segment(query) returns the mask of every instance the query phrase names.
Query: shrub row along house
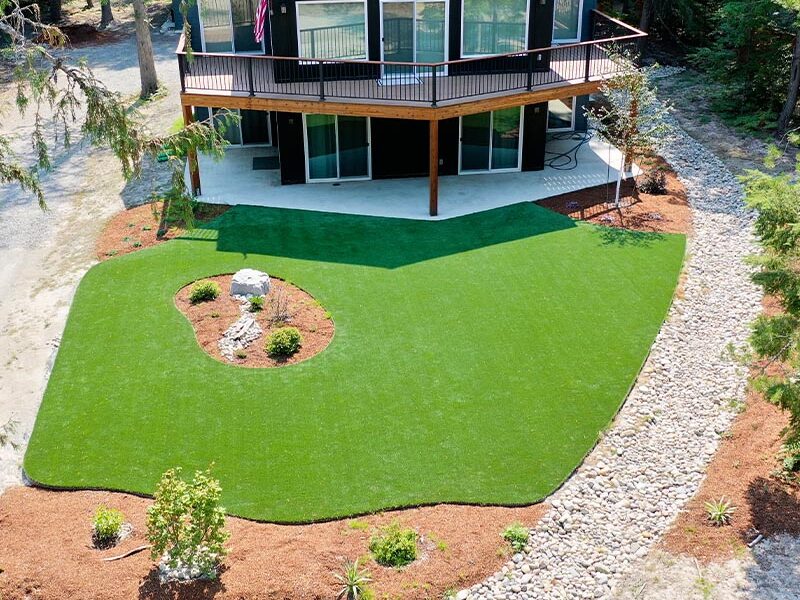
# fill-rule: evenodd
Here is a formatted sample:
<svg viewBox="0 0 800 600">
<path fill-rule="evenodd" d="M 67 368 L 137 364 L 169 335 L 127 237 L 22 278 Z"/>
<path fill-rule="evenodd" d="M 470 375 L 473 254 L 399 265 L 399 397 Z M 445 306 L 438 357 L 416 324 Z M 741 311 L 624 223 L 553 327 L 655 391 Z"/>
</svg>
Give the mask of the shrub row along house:
<svg viewBox="0 0 800 600">
<path fill-rule="evenodd" d="M 177 50 L 185 121 L 204 118 L 223 109 L 238 111 L 241 121 L 224 132 L 233 146 L 268 146 L 271 150 L 253 159 L 253 169 L 273 169 L 281 185 L 424 176 L 429 178 L 429 213 L 438 214 L 439 175 L 543 170 L 548 132 L 586 128 L 582 107 L 603 79 L 620 70 L 613 53 L 633 46 L 642 33 L 595 10 L 595 0 L 270 0 L 263 42 L 253 35 L 259 0 L 200 0 L 188 11 L 192 39 L 181 39 Z M 192 191 L 201 192 L 201 173 L 191 168 Z M 180 24 L 179 0 L 175 0 L 175 16 Z"/>
</svg>

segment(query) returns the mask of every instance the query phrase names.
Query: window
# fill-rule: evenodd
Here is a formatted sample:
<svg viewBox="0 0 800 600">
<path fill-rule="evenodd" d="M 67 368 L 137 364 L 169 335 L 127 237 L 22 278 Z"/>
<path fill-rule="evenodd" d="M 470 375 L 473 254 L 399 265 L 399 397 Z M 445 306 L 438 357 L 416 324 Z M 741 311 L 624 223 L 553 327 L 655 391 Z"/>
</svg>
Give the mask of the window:
<svg viewBox="0 0 800 600">
<path fill-rule="evenodd" d="M 461 120 L 461 147 L 460 172 L 480 172 L 502 170 L 518 170 L 520 166 L 520 147 L 522 123 L 522 112 L 519 107 L 464 116 Z"/>
<path fill-rule="evenodd" d="M 325 181 L 350 178 L 364 179 L 370 177 L 369 121 L 367 117 L 360 117 L 308 114 L 304 115 L 307 161 L 307 180 L 312 181 Z"/>
<path fill-rule="evenodd" d="M 257 0 L 200 0 L 200 10 L 201 32 L 204 51 L 224 53 L 239 52 L 251 53 L 262 51 L 262 44 L 255 41 L 254 32 L 254 26 Z"/>
<path fill-rule="evenodd" d="M 462 53 L 463 57 L 509 53 L 526 50 L 527 45 L 527 9 L 528 0 L 507 0 L 500 2 L 493 0 L 464 0 L 462 31 Z"/>
<path fill-rule="evenodd" d="M 547 127 L 548 131 L 568 131 L 574 129 L 574 113 L 575 99 L 571 97 L 562 99 L 554 100 L 548 102 L 548 120 Z"/>
<path fill-rule="evenodd" d="M 367 56 L 366 33 L 366 11 L 364 2 L 334 1 L 322 1 L 318 2 L 297 2 L 298 40 L 299 57 L 306 58 L 313 58 L 365 60 Z"/>
<path fill-rule="evenodd" d="M 553 42 L 575 42 L 580 40 L 582 0 L 556 0 L 555 4 L 554 19 Z"/>
</svg>

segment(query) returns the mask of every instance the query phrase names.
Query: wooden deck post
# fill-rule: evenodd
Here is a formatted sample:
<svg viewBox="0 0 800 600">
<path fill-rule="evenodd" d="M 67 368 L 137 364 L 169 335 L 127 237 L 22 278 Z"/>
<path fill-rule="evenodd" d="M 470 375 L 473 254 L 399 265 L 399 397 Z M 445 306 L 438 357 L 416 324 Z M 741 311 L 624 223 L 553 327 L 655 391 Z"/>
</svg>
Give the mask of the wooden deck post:
<svg viewBox="0 0 800 600">
<path fill-rule="evenodd" d="M 199 168 L 196 151 L 193 149 L 188 152 L 187 156 L 189 167 L 192 195 L 197 195 L 200 191 L 200 183 Z M 194 120 L 192 108 L 190 105 L 182 105 L 184 126 L 189 126 Z"/>
<path fill-rule="evenodd" d="M 437 216 L 438 212 L 439 168 L 439 121 L 434 119 L 429 121 L 429 212 L 430 216 Z"/>
</svg>

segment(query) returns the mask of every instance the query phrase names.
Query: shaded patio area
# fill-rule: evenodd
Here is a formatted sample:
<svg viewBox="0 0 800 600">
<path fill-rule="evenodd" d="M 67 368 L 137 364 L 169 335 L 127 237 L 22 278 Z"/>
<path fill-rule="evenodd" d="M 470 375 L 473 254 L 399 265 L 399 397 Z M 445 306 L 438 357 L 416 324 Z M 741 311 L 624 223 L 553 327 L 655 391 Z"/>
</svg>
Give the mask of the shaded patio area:
<svg viewBox="0 0 800 600">
<path fill-rule="evenodd" d="M 572 154 L 574 168 L 568 169 L 547 166 L 541 171 L 502 173 L 468 174 L 457 176 L 443 176 L 439 178 L 439 215 L 434 217 L 428 215 L 429 183 L 428 177 L 288 185 L 280 185 L 280 172 L 277 168 L 255 169 L 253 164 L 275 166 L 274 161 L 264 160 L 277 154 L 276 149 L 268 147 L 229 148 L 223 160 L 217 161 L 202 155 L 198 158 L 202 183 L 201 201 L 208 203 L 288 208 L 338 213 L 426 220 L 438 220 L 456 217 L 523 202 L 530 202 L 616 181 L 620 156 L 617 150 L 595 137 Z M 579 143 L 571 139 L 554 139 L 547 143 L 548 159 L 565 152 Z M 565 159 L 553 164 L 563 164 Z"/>
</svg>

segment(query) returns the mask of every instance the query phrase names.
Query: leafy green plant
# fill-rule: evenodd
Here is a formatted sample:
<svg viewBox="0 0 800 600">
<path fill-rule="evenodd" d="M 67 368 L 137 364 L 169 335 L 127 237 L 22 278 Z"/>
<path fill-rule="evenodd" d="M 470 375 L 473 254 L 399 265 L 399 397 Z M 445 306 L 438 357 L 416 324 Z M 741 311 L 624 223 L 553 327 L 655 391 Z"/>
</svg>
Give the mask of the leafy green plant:
<svg viewBox="0 0 800 600">
<path fill-rule="evenodd" d="M 411 563 L 417 558 L 417 534 L 412 528 L 402 528 L 396 520 L 389 525 L 381 528 L 380 532 L 371 538 L 369 548 L 376 562 L 384 566 L 401 567 Z"/>
<path fill-rule="evenodd" d="M 284 327 L 276 330 L 270 334 L 266 343 L 266 351 L 273 356 L 289 356 L 297 352 L 302 344 L 302 337 L 298 329 L 294 327 Z"/>
<path fill-rule="evenodd" d="M 788 483 L 800 483 L 800 441 L 789 443 L 782 445 L 778 455 L 779 464 L 780 466 L 776 474 L 779 478 Z"/>
<path fill-rule="evenodd" d="M 732 504 L 723 497 L 718 500 L 712 500 L 705 503 L 704 505 L 707 515 L 708 520 L 715 526 L 723 526 L 729 524 L 736 509 Z"/>
<path fill-rule="evenodd" d="M 506 527 L 502 534 L 502 538 L 507 542 L 515 552 L 521 552 L 528 543 L 529 533 L 529 529 L 525 527 L 519 522 L 515 522 Z"/>
<path fill-rule="evenodd" d="M 373 596 L 368 585 L 371 581 L 369 572 L 360 568 L 360 562 L 357 558 L 354 562 L 345 561 L 341 573 L 334 574 L 337 579 L 342 585 L 340 592 L 337 596 L 337 600 L 367 600 Z"/>
<path fill-rule="evenodd" d="M 250 312 L 260 312 L 264 307 L 265 300 L 263 296 L 252 296 L 249 301 L 249 308 Z"/>
<path fill-rule="evenodd" d="M 174 468 L 164 473 L 155 491 L 153 505 L 147 510 L 147 537 L 152 546 L 151 553 L 153 560 L 160 559 L 170 567 L 187 566 L 198 571 L 202 576 L 215 578 L 218 564 L 227 553 L 224 543 L 228 540 L 229 534 L 225 529 L 225 510 L 220 506 L 221 488 L 218 481 L 211 476 L 210 470 L 196 471 L 191 482 L 181 479 L 181 468 Z"/>
<path fill-rule="evenodd" d="M 101 504 L 96 511 L 93 520 L 93 540 L 95 547 L 104 548 L 114 545 L 118 540 L 124 521 L 124 514 L 118 510 L 108 508 Z"/>
<path fill-rule="evenodd" d="M 211 301 L 217 298 L 221 292 L 221 289 L 218 283 L 208 280 L 203 280 L 194 284 L 190 292 L 189 299 L 192 304 L 196 304 L 202 302 Z"/>
</svg>

